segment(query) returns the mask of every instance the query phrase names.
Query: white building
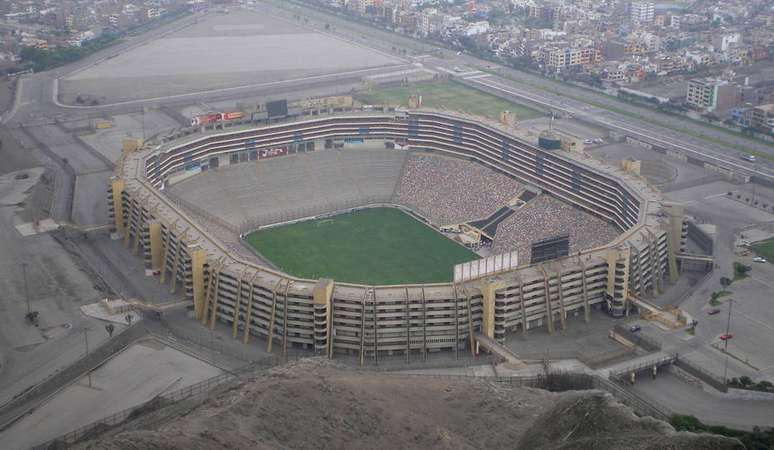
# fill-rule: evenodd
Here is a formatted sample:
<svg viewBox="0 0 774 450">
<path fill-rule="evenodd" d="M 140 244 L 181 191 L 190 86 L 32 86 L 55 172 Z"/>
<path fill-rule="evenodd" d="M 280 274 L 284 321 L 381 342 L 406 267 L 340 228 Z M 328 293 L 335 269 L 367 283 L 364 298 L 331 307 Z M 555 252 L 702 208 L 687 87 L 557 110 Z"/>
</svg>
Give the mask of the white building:
<svg viewBox="0 0 774 450">
<path fill-rule="evenodd" d="M 732 45 L 742 43 L 741 33 L 726 33 L 714 36 L 712 42 L 714 47 L 716 51 L 727 52 Z"/>
<path fill-rule="evenodd" d="M 637 23 L 651 23 L 654 21 L 655 11 L 655 7 L 654 3 L 650 2 L 642 1 L 633 1 L 630 6 L 630 15 L 632 22 Z"/>
<path fill-rule="evenodd" d="M 465 36 L 471 36 L 486 33 L 489 31 L 489 23 L 486 21 L 480 21 L 469 24 L 465 31 Z"/>
</svg>

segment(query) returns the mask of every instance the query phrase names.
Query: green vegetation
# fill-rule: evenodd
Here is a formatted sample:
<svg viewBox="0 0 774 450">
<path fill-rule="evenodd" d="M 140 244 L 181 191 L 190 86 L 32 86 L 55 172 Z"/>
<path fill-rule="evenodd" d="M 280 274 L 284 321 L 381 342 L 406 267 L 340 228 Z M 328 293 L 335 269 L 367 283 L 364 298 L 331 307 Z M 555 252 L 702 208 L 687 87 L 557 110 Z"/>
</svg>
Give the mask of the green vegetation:
<svg viewBox="0 0 774 450">
<path fill-rule="evenodd" d="M 754 243 L 750 247 L 757 255 L 767 259 L 768 262 L 774 261 L 774 237 L 766 240 Z"/>
<path fill-rule="evenodd" d="M 749 266 L 744 265 L 744 264 L 737 261 L 733 263 L 733 267 L 734 273 L 733 279 L 734 281 L 743 279 L 747 277 L 750 269 Z"/>
<path fill-rule="evenodd" d="M 20 51 L 20 55 L 23 65 L 37 72 L 57 67 L 73 62 L 104 48 L 112 44 L 118 40 L 119 35 L 114 33 L 102 33 L 100 36 L 83 42 L 82 47 L 72 46 L 50 49 L 41 49 L 30 47 L 26 47 Z"/>
<path fill-rule="evenodd" d="M 499 120 L 500 113 L 505 110 L 509 110 L 515 113 L 517 121 L 529 119 L 541 116 L 540 112 L 521 104 L 511 102 L 453 81 L 443 81 L 445 82 L 424 83 L 408 86 L 376 88 L 371 91 L 357 96 L 365 104 L 398 104 L 404 106 L 408 106 L 408 99 L 411 94 L 421 95 L 423 106 L 434 108 L 443 108 L 456 111 L 461 111 L 485 117 L 494 120 Z"/>
<path fill-rule="evenodd" d="M 687 431 L 697 433 L 710 433 L 739 439 L 747 449 L 769 449 L 774 448 L 774 429 L 762 430 L 758 427 L 754 427 L 752 432 L 737 430 L 722 426 L 718 426 L 706 425 L 693 416 L 689 415 L 673 415 L 670 420 L 671 425 L 678 431 Z"/>
<path fill-rule="evenodd" d="M 768 381 L 764 380 L 758 382 L 754 382 L 750 377 L 746 376 L 742 376 L 738 378 L 735 377 L 730 379 L 727 384 L 732 387 L 743 389 L 766 392 L 774 392 L 774 384 Z"/>
<path fill-rule="evenodd" d="M 284 271 L 294 275 L 310 279 L 329 278 L 343 282 L 374 284 L 401 284 L 447 282 L 452 279 L 453 265 L 478 258 L 476 254 L 457 244 L 399 210 L 391 208 L 375 208 L 340 215 L 326 219 L 304 222 L 255 232 L 246 237 L 247 242 Z"/>
<path fill-rule="evenodd" d="M 720 300 L 719 299 L 720 297 L 727 296 L 733 294 L 731 293 L 733 292 L 724 290 L 722 291 L 718 291 L 712 292 L 710 301 L 709 303 L 713 306 L 717 306 L 721 304 Z"/>
</svg>

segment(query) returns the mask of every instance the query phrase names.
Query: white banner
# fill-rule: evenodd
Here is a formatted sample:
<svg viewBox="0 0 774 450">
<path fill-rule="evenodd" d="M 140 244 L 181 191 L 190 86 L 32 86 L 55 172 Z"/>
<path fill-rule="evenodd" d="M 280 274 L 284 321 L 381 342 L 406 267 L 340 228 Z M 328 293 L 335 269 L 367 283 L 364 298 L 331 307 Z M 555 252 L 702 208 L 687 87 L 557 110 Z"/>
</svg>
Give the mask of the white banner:
<svg viewBox="0 0 774 450">
<path fill-rule="evenodd" d="M 455 265 L 454 270 L 454 282 L 457 283 L 483 277 L 496 273 L 508 271 L 518 266 L 517 250 L 507 253 L 494 255 L 484 258 Z"/>
</svg>

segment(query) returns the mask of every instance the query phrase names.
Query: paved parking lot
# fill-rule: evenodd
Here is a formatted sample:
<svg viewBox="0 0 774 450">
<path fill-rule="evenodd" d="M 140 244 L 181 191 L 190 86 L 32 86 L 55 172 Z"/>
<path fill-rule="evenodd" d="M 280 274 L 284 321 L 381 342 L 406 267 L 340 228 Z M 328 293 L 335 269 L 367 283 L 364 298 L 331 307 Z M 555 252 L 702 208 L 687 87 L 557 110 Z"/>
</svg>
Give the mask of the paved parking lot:
<svg viewBox="0 0 774 450">
<path fill-rule="evenodd" d="M 0 435 L 4 448 L 11 450 L 28 448 L 94 422 L 102 418 L 147 401 L 160 394 L 183 388 L 220 374 L 221 370 L 193 357 L 151 339 L 135 344 L 92 372 L 91 377 L 85 376 L 62 390 L 46 403 L 8 429 Z"/>
</svg>

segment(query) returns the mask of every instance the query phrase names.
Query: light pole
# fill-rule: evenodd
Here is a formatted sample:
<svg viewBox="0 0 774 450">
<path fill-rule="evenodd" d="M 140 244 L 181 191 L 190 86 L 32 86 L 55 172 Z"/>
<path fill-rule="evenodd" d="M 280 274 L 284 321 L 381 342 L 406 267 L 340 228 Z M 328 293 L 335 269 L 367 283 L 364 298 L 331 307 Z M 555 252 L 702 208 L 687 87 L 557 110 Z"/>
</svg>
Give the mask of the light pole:
<svg viewBox="0 0 774 450">
<path fill-rule="evenodd" d="M 89 329 L 87 326 L 84 330 L 85 347 L 86 351 L 86 356 L 87 358 L 89 353 L 88 334 Z M 88 384 L 90 388 L 92 387 L 92 383 L 91 372 L 89 369 L 87 372 L 88 382 Z"/>
<path fill-rule="evenodd" d="M 27 267 L 27 263 L 22 263 L 23 278 L 24 280 L 25 294 L 27 313 L 27 317 L 30 317 L 31 310 L 30 305 L 28 286 L 27 271 L 26 272 Z"/>
<path fill-rule="evenodd" d="M 728 383 L 727 382 L 728 354 L 727 348 L 728 346 L 728 342 L 730 339 L 729 333 L 730 329 L 730 324 L 731 316 L 733 305 L 733 298 L 729 300 L 729 309 L 727 321 L 727 325 L 725 334 L 726 338 L 724 341 L 724 351 L 725 355 L 724 372 L 724 384 Z"/>
</svg>

